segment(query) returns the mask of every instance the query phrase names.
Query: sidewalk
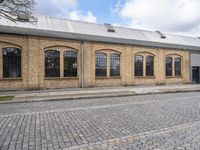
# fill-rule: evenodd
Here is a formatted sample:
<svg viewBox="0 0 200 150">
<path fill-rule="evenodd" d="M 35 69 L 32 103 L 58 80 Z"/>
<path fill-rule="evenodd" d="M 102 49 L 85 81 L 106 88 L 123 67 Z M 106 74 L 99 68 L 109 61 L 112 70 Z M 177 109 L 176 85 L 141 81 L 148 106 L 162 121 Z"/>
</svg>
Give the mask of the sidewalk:
<svg viewBox="0 0 200 150">
<path fill-rule="evenodd" d="M 11 103 L 25 102 L 42 101 L 66 100 L 80 99 L 93 98 L 110 97 L 131 96 L 135 95 L 152 94 L 164 93 L 181 92 L 187 92 L 200 91 L 200 85 L 188 84 L 179 84 L 175 85 L 171 85 L 153 86 L 154 85 L 148 86 L 129 86 L 113 87 L 83 88 L 85 89 L 78 88 L 58 89 L 39 90 L 33 91 L 0 91 L 0 97 L 4 97 L 5 96 L 9 97 L 13 96 L 14 98 L 11 100 L 6 100 L 0 101 L 0 104 Z"/>
</svg>

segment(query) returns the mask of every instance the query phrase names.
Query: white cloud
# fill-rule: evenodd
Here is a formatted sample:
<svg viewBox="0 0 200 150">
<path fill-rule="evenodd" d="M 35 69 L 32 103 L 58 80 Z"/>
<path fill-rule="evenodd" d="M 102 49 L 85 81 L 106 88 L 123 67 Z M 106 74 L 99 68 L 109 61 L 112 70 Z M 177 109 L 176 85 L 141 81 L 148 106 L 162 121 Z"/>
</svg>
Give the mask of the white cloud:
<svg viewBox="0 0 200 150">
<path fill-rule="evenodd" d="M 181 33 L 189 35 L 198 34 L 198 32 L 200 28 L 199 23 L 200 25 L 200 0 L 145 0 L 126 0 L 125 4 L 122 7 L 119 11 L 119 15 L 123 18 L 129 27 L 139 28 L 151 30 L 159 30 L 163 31 Z"/>
<path fill-rule="evenodd" d="M 110 9 L 112 15 L 113 15 L 119 12 L 122 6 L 122 4 L 121 0 L 117 0 L 116 4 L 112 7 Z"/>
<path fill-rule="evenodd" d="M 36 8 L 35 9 L 35 13 L 36 13 L 40 15 L 44 15 L 57 17 L 62 18 L 67 18 L 75 20 L 80 20 L 90 22 L 96 22 L 97 18 L 95 17 L 91 11 L 89 11 L 85 14 L 82 13 L 78 8 L 78 4 L 77 0 L 41 0 L 36 0 L 37 4 Z"/>
<path fill-rule="evenodd" d="M 97 22 L 97 18 L 93 15 L 91 11 L 88 11 L 86 15 L 82 14 L 81 11 L 77 11 L 75 10 L 69 13 L 69 17 L 67 18 L 74 20 L 78 20 L 83 21 L 96 23 Z"/>
<path fill-rule="evenodd" d="M 35 12 L 42 15 L 56 16 L 60 17 L 66 15 L 71 10 L 76 9 L 78 4 L 77 5 L 77 0 L 47 0 L 49 1 L 45 0 L 36 0 L 37 6 L 36 4 Z"/>
</svg>

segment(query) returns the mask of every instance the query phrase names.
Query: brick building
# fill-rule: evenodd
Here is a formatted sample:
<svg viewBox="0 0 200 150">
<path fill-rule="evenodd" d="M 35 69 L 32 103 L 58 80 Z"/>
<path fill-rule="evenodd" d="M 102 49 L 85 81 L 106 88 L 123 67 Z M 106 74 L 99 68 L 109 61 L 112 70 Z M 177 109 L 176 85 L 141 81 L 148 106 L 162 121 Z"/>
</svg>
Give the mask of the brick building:
<svg viewBox="0 0 200 150">
<path fill-rule="evenodd" d="M 2 52 L 0 54 L 0 89 L 35 89 L 56 88 L 79 87 L 112 86 L 128 86 L 146 84 L 194 83 L 199 83 L 199 77 L 200 55 L 198 54 L 200 49 L 200 39 L 196 37 L 190 37 L 168 34 L 157 31 L 146 31 L 112 26 L 108 24 L 97 24 L 68 20 L 40 16 L 37 23 L 16 23 L 3 19 L 0 20 L 0 48 Z"/>
</svg>

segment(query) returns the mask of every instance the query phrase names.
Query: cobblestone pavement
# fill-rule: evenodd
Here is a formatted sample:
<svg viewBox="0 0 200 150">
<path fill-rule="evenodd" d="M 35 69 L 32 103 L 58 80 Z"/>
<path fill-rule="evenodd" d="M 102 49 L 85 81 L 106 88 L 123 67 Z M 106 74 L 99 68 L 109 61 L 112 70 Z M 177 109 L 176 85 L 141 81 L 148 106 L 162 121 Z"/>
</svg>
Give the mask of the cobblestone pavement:
<svg viewBox="0 0 200 150">
<path fill-rule="evenodd" d="M 0 104 L 0 150 L 9 149 L 39 149 L 49 149 L 47 150 L 56 149 L 107 149 L 158 149 L 156 150 L 165 149 L 200 149 L 200 93 L 196 92 L 191 93 L 180 93 L 153 95 L 107 98 L 69 101 L 40 102 L 30 103 L 6 104 Z"/>
</svg>

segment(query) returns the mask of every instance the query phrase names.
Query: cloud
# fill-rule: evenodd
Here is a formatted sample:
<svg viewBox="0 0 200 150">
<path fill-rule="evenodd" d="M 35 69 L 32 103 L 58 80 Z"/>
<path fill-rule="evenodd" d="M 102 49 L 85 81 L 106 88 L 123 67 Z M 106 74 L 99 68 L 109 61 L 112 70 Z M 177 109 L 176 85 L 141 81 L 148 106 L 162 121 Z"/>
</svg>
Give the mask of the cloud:
<svg viewBox="0 0 200 150">
<path fill-rule="evenodd" d="M 122 8 L 122 4 L 121 0 L 117 0 L 116 4 L 110 8 L 111 14 L 112 15 L 117 14 L 120 10 Z"/>
<path fill-rule="evenodd" d="M 56 16 L 60 16 L 59 17 L 68 13 L 72 10 L 77 8 L 77 0 L 47 0 L 49 1 L 43 0 L 36 0 L 37 6 L 36 4 L 35 12 L 42 15 Z"/>
<path fill-rule="evenodd" d="M 196 33 L 197 35 L 197 31 L 200 31 L 200 25 L 199 27 L 200 21 L 200 0 L 175 0 L 177 1 L 171 0 L 126 0 L 125 2 L 119 11 L 119 13 L 120 17 L 124 20 L 126 25 L 130 27 L 146 29 L 151 30 L 158 30 L 170 32 L 174 32 L 186 34 L 191 34 Z"/>
<path fill-rule="evenodd" d="M 78 20 L 83 21 L 96 23 L 97 22 L 97 18 L 93 15 L 91 11 L 88 11 L 86 15 L 84 15 L 80 12 L 82 11 L 77 11 L 75 10 L 71 12 L 70 13 L 68 18 L 74 20 Z"/>
<path fill-rule="evenodd" d="M 40 15 L 44 15 L 56 17 L 63 18 L 67 18 L 75 20 L 79 20 L 91 22 L 96 22 L 97 18 L 95 17 L 91 11 L 89 11 L 85 14 L 82 13 L 78 8 L 78 4 L 77 0 L 41 0 L 36 0 L 37 5 L 35 9 L 35 13 Z"/>
</svg>

